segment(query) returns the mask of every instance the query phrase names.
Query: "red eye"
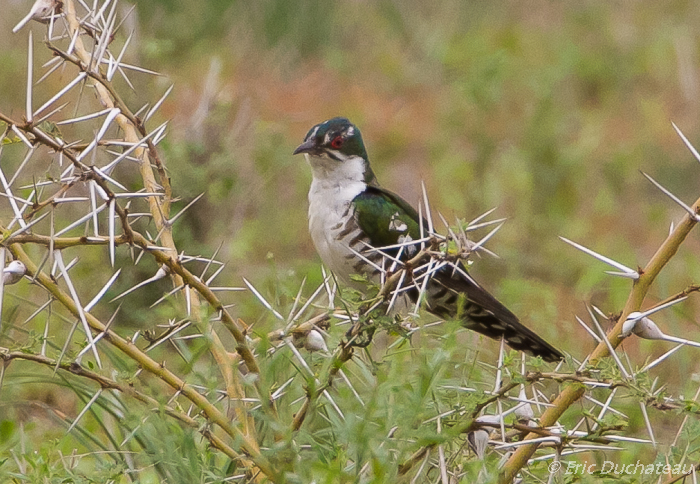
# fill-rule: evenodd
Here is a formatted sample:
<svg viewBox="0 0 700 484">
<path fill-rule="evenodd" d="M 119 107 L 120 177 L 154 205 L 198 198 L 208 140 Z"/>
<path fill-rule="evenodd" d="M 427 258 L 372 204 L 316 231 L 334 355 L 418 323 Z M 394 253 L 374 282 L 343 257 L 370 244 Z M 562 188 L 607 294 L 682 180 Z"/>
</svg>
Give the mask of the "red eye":
<svg viewBox="0 0 700 484">
<path fill-rule="evenodd" d="M 332 148 L 337 149 L 341 148 L 344 142 L 344 139 L 340 136 L 336 136 L 330 143 Z"/>
</svg>

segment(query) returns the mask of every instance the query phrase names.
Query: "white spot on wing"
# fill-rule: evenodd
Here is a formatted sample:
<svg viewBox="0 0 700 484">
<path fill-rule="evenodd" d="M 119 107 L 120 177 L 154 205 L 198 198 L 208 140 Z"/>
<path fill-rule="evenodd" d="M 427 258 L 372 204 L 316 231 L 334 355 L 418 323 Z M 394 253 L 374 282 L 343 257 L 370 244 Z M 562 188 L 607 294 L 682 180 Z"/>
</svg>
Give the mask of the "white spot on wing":
<svg viewBox="0 0 700 484">
<path fill-rule="evenodd" d="M 400 232 L 404 232 L 408 228 L 406 223 L 399 219 L 399 212 L 397 212 L 392 215 L 389 225 L 389 230 L 394 231 Z"/>
</svg>

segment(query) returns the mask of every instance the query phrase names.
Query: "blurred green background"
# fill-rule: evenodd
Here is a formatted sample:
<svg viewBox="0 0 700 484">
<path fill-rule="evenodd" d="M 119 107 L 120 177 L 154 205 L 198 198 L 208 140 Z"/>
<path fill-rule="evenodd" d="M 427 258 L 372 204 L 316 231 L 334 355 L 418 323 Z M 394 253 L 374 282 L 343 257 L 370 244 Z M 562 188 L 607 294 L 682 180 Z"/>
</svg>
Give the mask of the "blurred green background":
<svg viewBox="0 0 700 484">
<path fill-rule="evenodd" d="M 579 350 L 580 328 L 573 322 L 575 313 L 584 314 L 583 302 L 591 301 L 607 312 L 620 311 L 631 284 L 605 275 L 606 267 L 558 240 L 563 235 L 633 267 L 645 263 L 683 212 L 638 173 L 642 169 L 689 203 L 697 197 L 700 168 L 671 127 L 674 121 L 692 142 L 700 139 L 700 95 L 698 35 L 700 8 L 695 2 L 524 2 L 316 1 L 201 2 L 161 1 L 139 2 L 123 26 L 120 41 L 135 32 L 125 61 L 161 72 L 166 78 L 132 74 L 137 93 L 119 85 L 133 110 L 158 99 L 172 82 L 175 88 L 151 126 L 170 119 L 169 135 L 161 149 L 182 206 L 203 191 L 207 194 L 176 225 L 177 246 L 191 254 L 209 254 L 223 241 L 219 258 L 230 263 L 220 282 L 240 285 L 242 275 L 259 285 L 270 279 L 296 285 L 304 274 L 318 282 L 321 268 L 307 232 L 306 197 L 311 174 L 303 159 L 290 154 L 311 126 L 332 116 L 345 115 L 361 128 L 379 181 L 416 205 L 424 179 L 434 208 L 449 220 L 473 218 L 491 208 L 509 221 L 488 246 L 502 257 L 477 260 L 474 276 L 545 336 L 569 351 Z M 23 100 L 17 81 L 25 70 L 26 32 L 13 35 L 11 29 L 27 10 L 27 2 L 13 2 L 0 18 L 0 96 L 3 111 L 22 114 Z M 658 298 L 666 297 L 698 279 L 697 239 L 694 235 L 660 281 Z M 695 330 L 696 305 L 692 301 L 678 310 L 680 321 Z M 241 316 L 255 318 L 254 310 L 241 307 Z M 41 26 L 33 25 L 38 38 L 44 35 Z"/>
<path fill-rule="evenodd" d="M 639 174 L 644 170 L 689 204 L 699 196 L 700 167 L 673 130 L 672 121 L 700 147 L 699 3 L 687 1 L 653 2 L 547 1 L 351 1 L 347 2 L 268 0 L 249 2 L 154 0 L 138 2 L 117 40 L 120 46 L 129 31 L 135 33 L 125 60 L 163 73 L 164 77 L 133 75 L 136 93 L 116 81 L 133 111 L 158 99 L 172 83 L 176 86 L 149 127 L 170 119 L 169 136 L 160 147 L 181 207 L 202 192 L 207 193 L 175 226 L 178 247 L 188 253 L 209 255 L 223 242 L 218 258 L 229 263 L 217 284 L 240 285 L 243 276 L 274 298 L 297 286 L 305 275 L 315 284 L 321 280 L 320 264 L 307 233 L 306 198 L 311 173 L 302 158 L 290 155 L 312 125 L 335 115 L 345 115 L 361 128 L 374 169 L 381 183 L 417 205 L 424 179 L 434 208 L 449 220 L 473 218 L 496 206 L 494 217 L 508 217 L 506 225 L 488 245 L 501 259 L 483 258 L 476 261 L 472 274 L 519 316 L 556 346 L 582 359 L 593 347 L 593 340 L 575 323 L 575 313 L 587 320 L 584 302 L 591 302 L 610 314 L 622 310 L 631 282 L 604 275 L 605 266 L 558 240 L 560 234 L 632 267 L 643 266 L 684 212 Z M 0 110 L 20 119 L 24 109 L 27 28 L 13 35 L 10 29 L 26 14 L 31 2 L 6 2 L 0 21 Z M 700 281 L 698 236 L 694 232 L 653 288 L 648 305 Z M 698 303 L 692 299 L 656 319 L 667 333 L 698 339 Z M 674 356 L 672 381 L 679 391 L 694 392 L 695 350 L 685 348 Z M 636 340 L 624 343 L 634 362 L 661 355 L 669 346 Z M 249 322 L 259 321 L 261 306 L 237 295 L 237 315 Z M 160 286 L 149 301 L 133 301 L 127 319 L 138 329 L 144 308 L 169 288 Z M 142 269 L 142 280 L 156 272 L 153 265 Z M 37 40 L 45 34 L 42 26 L 31 25 Z"/>
</svg>

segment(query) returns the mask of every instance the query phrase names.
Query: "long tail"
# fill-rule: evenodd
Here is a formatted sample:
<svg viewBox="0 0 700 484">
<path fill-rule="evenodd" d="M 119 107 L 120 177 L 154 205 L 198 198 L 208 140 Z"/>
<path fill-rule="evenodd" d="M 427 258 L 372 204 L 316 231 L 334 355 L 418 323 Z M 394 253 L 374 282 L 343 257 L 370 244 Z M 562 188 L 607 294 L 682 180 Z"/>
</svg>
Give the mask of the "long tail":
<svg viewBox="0 0 700 484">
<path fill-rule="evenodd" d="M 521 323 L 516 316 L 501 303 L 469 277 L 462 274 L 458 271 L 444 270 L 434 275 L 428 287 L 426 301 L 427 309 L 434 314 L 445 319 L 453 319 L 459 316 L 463 325 L 467 328 L 494 339 L 503 339 L 510 347 L 534 356 L 539 356 L 549 362 L 557 362 L 565 357 L 562 353 Z"/>
</svg>

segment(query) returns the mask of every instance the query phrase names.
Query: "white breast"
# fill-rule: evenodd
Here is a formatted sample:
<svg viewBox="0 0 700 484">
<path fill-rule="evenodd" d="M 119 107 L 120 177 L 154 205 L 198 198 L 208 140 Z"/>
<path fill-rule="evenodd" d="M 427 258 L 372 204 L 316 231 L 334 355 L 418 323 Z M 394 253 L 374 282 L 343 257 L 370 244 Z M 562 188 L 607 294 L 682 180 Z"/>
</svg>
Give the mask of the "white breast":
<svg viewBox="0 0 700 484">
<path fill-rule="evenodd" d="M 352 264 L 354 255 L 347 242 L 356 234 L 350 233 L 340 236 L 346 226 L 346 222 L 355 216 L 351 201 L 367 188 L 364 179 L 364 162 L 361 158 L 349 159 L 343 162 L 321 158 L 309 159 L 314 176 L 309 193 L 309 230 L 316 249 L 324 264 L 344 282 L 349 283 L 349 275 L 355 272 Z"/>
</svg>

